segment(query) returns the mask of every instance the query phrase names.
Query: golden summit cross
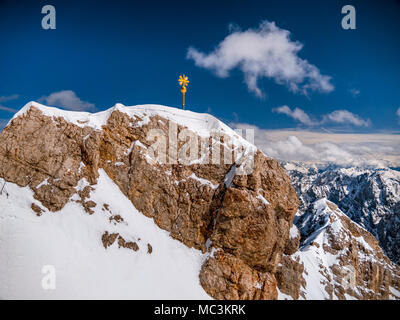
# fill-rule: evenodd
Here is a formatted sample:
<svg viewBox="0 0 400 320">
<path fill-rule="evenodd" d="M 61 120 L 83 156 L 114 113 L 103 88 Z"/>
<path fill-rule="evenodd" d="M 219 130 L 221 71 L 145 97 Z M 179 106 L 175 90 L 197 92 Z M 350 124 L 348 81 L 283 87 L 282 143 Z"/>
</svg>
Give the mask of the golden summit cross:
<svg viewBox="0 0 400 320">
<path fill-rule="evenodd" d="M 179 76 L 178 81 L 181 87 L 182 99 L 182 109 L 186 108 L 185 107 L 185 94 L 187 90 L 186 87 L 189 83 L 188 77 L 183 74 Z"/>
</svg>

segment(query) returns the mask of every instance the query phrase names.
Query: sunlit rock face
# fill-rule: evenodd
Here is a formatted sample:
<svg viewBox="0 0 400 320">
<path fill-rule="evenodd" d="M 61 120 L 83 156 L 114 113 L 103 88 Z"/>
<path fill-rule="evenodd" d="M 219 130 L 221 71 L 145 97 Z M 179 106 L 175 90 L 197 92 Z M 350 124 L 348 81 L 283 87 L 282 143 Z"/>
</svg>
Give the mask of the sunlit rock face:
<svg viewBox="0 0 400 320">
<path fill-rule="evenodd" d="M 91 198 L 98 185 L 99 171 L 105 172 L 140 213 L 152 219 L 158 227 L 169 232 L 170 236 L 191 248 L 199 249 L 205 256 L 205 261 L 200 271 L 200 282 L 206 292 L 216 299 L 277 299 L 277 291 L 275 274 L 290 237 L 293 218 L 298 208 L 298 200 L 289 178 L 278 162 L 266 156 L 213 117 L 161 106 L 124 107 L 120 105 L 99 114 L 73 113 L 46 107 L 33 103 L 25 107 L 0 134 L 0 176 L 8 182 L 31 189 L 35 200 L 29 207 L 39 220 L 45 215 L 56 214 L 72 202 L 79 204 L 88 215 L 96 216 L 99 206 L 110 215 L 110 222 L 117 225 L 126 223 L 120 214 L 110 211 L 106 199 L 102 205 Z M 170 141 L 164 151 L 167 156 L 164 162 L 148 155 L 154 141 L 149 141 L 149 135 L 153 129 L 167 137 L 171 132 L 171 121 L 178 137 L 184 130 L 189 130 L 199 146 L 206 140 L 205 152 L 215 157 L 215 149 L 222 155 L 231 155 L 231 161 L 210 164 L 210 157 L 203 157 L 204 149 L 198 149 L 199 159 L 188 163 L 179 151 L 174 154 Z M 116 244 L 122 249 L 132 249 L 132 254 L 139 250 L 138 241 L 131 241 L 120 233 L 104 230 L 98 237 L 105 249 Z M 180 150 L 186 141 L 178 141 L 175 147 Z M 246 173 L 241 172 L 245 166 L 252 167 Z M 215 132 L 224 134 L 213 139 Z"/>
</svg>

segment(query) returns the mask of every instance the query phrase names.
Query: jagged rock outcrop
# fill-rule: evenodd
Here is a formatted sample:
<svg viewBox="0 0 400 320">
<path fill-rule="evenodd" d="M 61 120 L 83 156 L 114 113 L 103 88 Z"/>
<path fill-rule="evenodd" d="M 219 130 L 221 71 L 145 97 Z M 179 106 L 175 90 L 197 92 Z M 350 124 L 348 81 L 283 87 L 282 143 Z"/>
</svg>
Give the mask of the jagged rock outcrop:
<svg viewBox="0 0 400 320">
<path fill-rule="evenodd" d="M 234 300 L 243 299 L 247 300 L 252 299 L 277 299 L 278 295 L 276 287 L 277 283 L 274 275 L 268 272 L 261 272 L 256 270 L 234 256 L 221 250 L 214 253 L 214 256 L 210 257 L 203 265 L 200 274 L 200 283 L 210 295 L 217 299 L 225 299 Z"/>
<path fill-rule="evenodd" d="M 19 186 L 29 186 L 40 203 L 49 210 L 55 212 L 61 209 L 73 198 L 82 205 L 90 215 L 97 204 L 89 200 L 92 186 L 96 184 L 99 169 L 103 169 L 140 212 L 153 219 L 159 227 L 170 232 L 171 236 L 188 246 L 203 250 L 218 250 L 204 264 L 200 274 L 200 280 L 205 291 L 215 298 L 232 299 L 276 299 L 277 295 L 275 273 L 288 241 L 293 218 L 298 206 L 298 200 L 287 175 L 277 162 L 254 148 L 242 143 L 239 138 L 223 126 L 205 136 L 178 122 L 172 121 L 158 114 L 119 106 L 97 115 L 76 119 L 63 112 L 55 112 L 35 103 L 25 107 L 0 134 L 0 177 Z M 157 157 L 149 157 L 149 150 L 160 137 L 149 141 L 149 134 L 154 130 L 164 136 L 184 136 L 175 146 L 169 141 L 161 153 L 165 153 L 166 161 L 159 161 Z M 195 141 L 199 147 L 197 154 L 200 160 L 187 162 L 185 153 L 173 152 L 185 145 L 187 136 Z M 116 234 L 104 233 L 102 238 L 105 248 L 116 241 L 121 246 L 137 249 Z M 218 156 L 232 160 L 210 163 L 209 159 Z M 209 127 L 217 119 L 210 117 L 204 120 Z M 244 174 L 238 174 L 241 169 L 251 166 L 251 170 Z M 101 115 L 104 122 L 96 123 Z"/>
<path fill-rule="evenodd" d="M 303 215 L 299 216 L 296 222 L 300 229 L 303 245 L 293 257 L 304 264 L 305 271 L 303 275 L 305 279 L 302 290 L 304 295 L 308 298 L 314 298 L 309 287 L 317 286 L 325 299 L 400 299 L 400 269 L 386 257 L 374 236 L 359 225 L 351 220 L 333 203 L 324 198 L 315 202 Z"/>
<path fill-rule="evenodd" d="M 117 239 L 118 246 L 119 248 L 121 247 L 133 250 L 133 251 L 137 251 L 140 249 L 139 248 L 136 242 L 130 241 L 126 241 L 122 236 L 117 233 L 115 233 L 109 234 L 107 230 L 102 236 L 102 240 L 104 248 L 106 248 L 114 244 L 114 243 Z"/>
<path fill-rule="evenodd" d="M 321 168 L 302 164 L 284 163 L 283 165 L 292 179 L 293 185 L 297 192 L 301 202 L 299 212 L 303 213 L 317 200 L 325 198 L 338 205 L 341 210 L 354 221 L 362 226 L 377 238 L 386 255 L 395 263 L 400 264 L 400 172 L 389 168 L 374 169 L 370 168 L 343 168 L 331 166 Z"/>
<path fill-rule="evenodd" d="M 284 251 L 284 254 L 289 255 L 291 255 L 295 253 L 298 249 L 300 245 L 301 241 L 301 236 L 299 231 L 297 227 L 293 224 L 290 230 L 289 237 L 286 243 Z"/>
<path fill-rule="evenodd" d="M 304 264 L 300 262 L 300 258 L 298 257 L 295 258 L 288 255 L 283 255 L 275 275 L 277 280 L 277 285 L 280 291 L 285 294 L 296 300 L 300 298 L 305 298 L 304 292 L 300 291 L 302 287 L 306 287 L 306 282 L 303 276 L 304 270 Z"/>
</svg>

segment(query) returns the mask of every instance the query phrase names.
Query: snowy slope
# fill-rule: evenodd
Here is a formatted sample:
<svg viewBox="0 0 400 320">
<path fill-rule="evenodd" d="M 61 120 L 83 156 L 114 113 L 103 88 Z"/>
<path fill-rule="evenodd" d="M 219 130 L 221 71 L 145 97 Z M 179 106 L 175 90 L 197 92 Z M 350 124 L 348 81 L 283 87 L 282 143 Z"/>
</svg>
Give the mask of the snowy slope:
<svg viewBox="0 0 400 320">
<path fill-rule="evenodd" d="M 323 245 L 325 244 L 329 245 L 327 231 L 332 228 L 336 233 L 340 233 L 343 227 L 339 220 L 334 220 L 332 225 L 329 220 L 331 211 L 327 204 L 325 199 L 321 199 L 315 203 L 315 211 L 309 213 L 306 217 L 304 215 L 300 225 L 304 235 L 308 235 L 302 247 L 295 255 L 300 257 L 300 261 L 304 264 L 305 272 L 302 274 L 306 281 L 306 288 L 303 289 L 307 300 L 309 299 L 313 300 L 330 299 L 328 292 L 324 289 L 327 283 L 327 273 L 333 279 L 333 275 L 330 267 L 338 263 L 338 255 L 334 255 L 324 250 Z"/>
<path fill-rule="evenodd" d="M 41 206 L 33 197 L 33 192 L 28 188 L 21 188 L 8 182 L 0 198 L 0 251 L 2 255 L 0 262 L 0 299 L 86 299 L 210 299 L 199 283 L 198 273 L 206 256 L 196 249 L 190 249 L 180 242 L 171 238 L 167 232 L 158 228 L 151 219 L 139 213 L 102 169 L 99 180 L 90 198 L 97 203 L 94 215 L 88 215 L 78 203 L 71 201 L 60 211 L 55 213 L 45 212 L 38 218 L 30 208 L 32 203 Z M 102 245 L 101 237 L 104 231 L 117 232 L 128 241 L 135 241 L 139 247 L 138 251 L 118 247 L 116 243 L 106 249 Z M 47 265 L 55 266 L 56 275 L 56 290 L 44 290 L 41 284 L 43 277 L 42 268 Z M 110 213 L 102 209 L 105 200 L 113 214 L 118 214 L 125 220 L 121 223 L 110 223 Z M 152 247 L 152 253 L 148 254 L 148 242 Z M 81 186 L 86 184 L 83 180 Z"/>
<path fill-rule="evenodd" d="M 284 167 L 290 176 L 301 201 L 300 213 L 307 211 L 311 204 L 319 199 L 326 198 L 336 204 L 346 215 L 372 233 L 379 241 L 386 254 L 396 263 L 400 263 L 400 172 L 388 168 L 382 169 L 348 168 L 341 168 L 335 167 L 321 168 L 291 163 L 283 163 Z"/>
<path fill-rule="evenodd" d="M 398 277 L 397 267 L 388 263 L 382 253 L 378 253 L 376 248 L 370 246 L 377 241 L 360 226 L 350 220 L 336 205 L 324 198 L 313 203 L 307 212 L 297 218 L 296 224 L 300 229 L 303 240 L 303 244 L 299 251 L 292 256 L 296 258 L 300 258 L 300 262 L 304 264 L 304 271 L 303 275 L 306 285 L 303 289 L 303 293 L 306 299 L 370 299 L 373 292 L 369 289 L 380 281 L 372 271 L 369 275 L 371 265 L 378 269 L 383 266 L 390 269 L 393 277 Z M 389 290 L 392 294 L 387 298 L 392 299 L 399 299 L 400 295 L 395 288 L 389 286 Z M 388 284 L 383 281 L 377 288 L 383 287 Z"/>
</svg>

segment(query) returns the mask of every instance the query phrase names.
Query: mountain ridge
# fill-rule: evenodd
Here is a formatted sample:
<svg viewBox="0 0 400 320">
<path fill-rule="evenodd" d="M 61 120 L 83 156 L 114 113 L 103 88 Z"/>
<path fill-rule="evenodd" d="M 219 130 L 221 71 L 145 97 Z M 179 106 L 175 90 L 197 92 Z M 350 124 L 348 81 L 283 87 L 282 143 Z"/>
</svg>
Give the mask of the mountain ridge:
<svg viewBox="0 0 400 320">
<path fill-rule="evenodd" d="M 289 231 L 297 206 L 297 197 L 286 174 L 276 161 L 266 157 L 252 145 L 214 117 L 167 107 L 153 106 L 124 107 L 120 105 L 100 114 L 74 113 L 41 106 L 31 102 L 17 115 L 1 133 L 0 148 L 0 176 L 11 183 L 31 189 L 37 202 L 30 204 L 38 219 L 51 212 L 58 212 L 72 202 L 80 204 L 88 215 L 99 215 L 99 209 L 91 194 L 95 191 L 101 170 L 118 186 L 122 194 L 129 199 L 137 210 L 154 221 L 158 227 L 167 231 L 172 238 L 204 253 L 213 248 L 218 251 L 207 258 L 200 271 L 199 280 L 204 290 L 214 298 L 223 299 L 273 299 L 277 297 L 276 281 L 274 274 L 289 235 Z M 189 135 L 200 145 L 205 144 L 206 153 L 198 149 L 199 158 L 186 160 L 184 153 L 176 152 L 168 139 L 168 149 L 161 149 L 157 156 L 165 155 L 167 162 L 151 157 L 149 151 L 153 145 L 147 138 L 154 132 L 161 134 L 156 142 L 170 134 L 173 129 L 173 136 Z M 139 246 L 138 242 L 121 233 L 104 230 L 101 239 L 106 250 L 115 244 L 122 248 L 129 248 L 135 253 Z M 124 224 L 123 215 L 112 214 L 110 223 Z M 178 141 L 175 148 L 180 149 L 185 145 L 185 141 Z M 109 214 L 105 204 L 101 214 Z M 210 163 L 215 157 L 223 162 Z M 225 154 L 230 162 L 225 163 Z"/>
<path fill-rule="evenodd" d="M 400 260 L 400 246 L 400 172 L 387 168 L 343 168 L 335 166 L 324 168 L 291 163 L 283 163 L 301 200 L 300 213 L 305 212 L 310 205 L 315 201 L 322 198 L 326 198 L 338 205 L 341 210 L 354 221 L 358 223 L 375 236 L 379 241 L 381 246 L 392 261 L 398 264 Z"/>
<path fill-rule="evenodd" d="M 162 264 L 162 259 L 168 260 L 168 268 L 182 291 L 193 290 L 200 299 L 206 294 L 217 299 L 286 299 L 323 298 L 338 299 L 354 297 L 361 299 L 399 298 L 390 290 L 398 290 L 397 282 L 370 274 L 371 282 L 359 282 L 358 295 L 344 294 L 341 281 L 337 282 L 329 294 L 326 287 L 306 285 L 311 281 L 307 273 L 318 278 L 321 270 L 305 263 L 305 254 L 300 247 L 300 234 L 292 223 L 300 203 L 288 175 L 276 160 L 268 157 L 230 128 L 212 116 L 158 105 L 147 105 L 128 107 L 118 104 L 106 111 L 95 114 L 70 112 L 47 107 L 36 103 L 28 103 L 9 123 L 0 134 L 0 177 L 7 182 L 7 194 L 0 195 L 0 199 L 6 209 L 0 209 L 0 226 L 14 242 L 4 237 L 0 250 L 7 252 L 9 264 L 17 264 L 13 249 L 27 261 L 20 243 L 25 239 L 22 231 L 13 236 L 12 229 L 25 230 L 24 224 L 39 226 L 54 244 L 46 246 L 43 253 L 38 245 L 31 249 L 47 260 L 58 259 L 62 265 L 69 265 L 69 259 L 53 253 L 57 244 L 68 247 L 71 240 L 82 260 L 87 254 L 89 260 L 82 261 L 85 275 L 89 277 L 87 262 L 93 259 L 106 264 L 108 252 L 129 254 L 138 265 L 147 267 L 138 269 L 146 279 L 151 279 L 145 269 L 161 271 L 145 261 Z M 143 216 L 154 225 L 145 229 L 157 234 L 157 230 L 170 237 L 164 250 L 177 253 L 191 271 L 180 282 L 171 268 L 181 268 L 160 253 L 163 249 L 156 235 L 144 233 L 134 227 L 133 217 Z M 148 287 L 164 284 L 160 277 L 157 283 L 141 283 L 122 266 L 118 269 L 132 287 L 132 297 L 148 297 Z M 12 287 L 14 296 L 18 296 L 18 286 L 7 280 L 7 274 L 13 281 L 24 273 L 32 275 L 20 266 L 14 273 L 3 263 L 0 268 L 5 277 L 5 286 L 0 287 L 0 296 L 7 297 L 6 286 Z M 72 206 L 75 212 L 71 224 L 89 236 L 83 240 L 72 230 L 59 227 L 58 219 L 70 219 Z M 373 261 L 366 275 L 379 267 L 385 275 L 393 266 L 388 262 Z M 149 154 L 155 142 L 162 141 L 167 136 L 165 148 Z M 178 151 L 190 142 L 196 146 L 194 155 Z M 77 284 L 73 282 L 58 293 L 67 297 Z M 107 267 L 99 267 L 96 282 L 102 281 Z M 105 296 L 111 296 L 119 289 L 109 284 Z M 109 190 L 110 196 L 120 200 L 107 202 L 107 191 L 97 195 L 97 190 Z M 368 295 L 365 290 L 372 281 L 377 283 L 369 289 L 375 292 Z M 171 297 L 171 288 L 163 288 L 164 297 Z M 7 197 L 19 199 L 17 208 Z M 126 259 L 115 256 L 115 260 L 125 265 Z M 61 271 L 64 282 L 72 275 Z M 381 252 L 378 246 L 371 256 L 380 256 Z M 95 248 L 96 256 L 91 257 L 88 248 Z M 92 228 L 89 222 L 91 218 L 99 222 Z M 169 139 L 171 133 L 179 140 L 175 143 Z M 129 288 L 125 288 L 123 297 L 129 297 Z M 31 295 L 42 295 L 40 291 L 32 290 Z M 82 291 L 89 295 L 94 293 L 86 288 Z M 52 224 L 57 233 L 47 230 Z M 121 279 L 116 276 L 116 284 L 121 285 Z M 75 270 L 79 271 L 79 264 L 75 264 Z M 153 133 L 160 134 L 155 140 Z M 102 297 L 100 291 L 94 296 Z M 29 279 L 30 284 L 37 275 Z"/>
</svg>

